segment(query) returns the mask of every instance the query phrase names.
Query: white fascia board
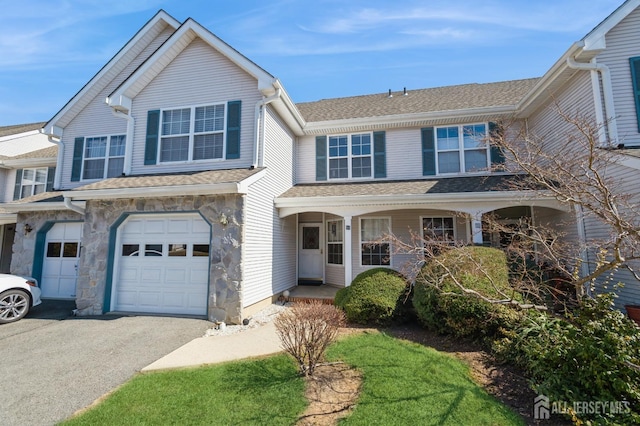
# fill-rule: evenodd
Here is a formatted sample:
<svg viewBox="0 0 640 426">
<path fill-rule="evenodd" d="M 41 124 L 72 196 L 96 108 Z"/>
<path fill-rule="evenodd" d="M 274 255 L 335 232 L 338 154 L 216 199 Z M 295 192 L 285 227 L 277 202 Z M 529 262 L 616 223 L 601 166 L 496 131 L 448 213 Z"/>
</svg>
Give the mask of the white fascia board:
<svg viewBox="0 0 640 426">
<path fill-rule="evenodd" d="M 267 175 L 267 169 L 264 169 L 253 175 L 245 179 L 238 183 L 238 193 L 245 194 L 249 192 L 249 187 L 253 184 Z"/>
<path fill-rule="evenodd" d="M 57 143 L 62 139 L 64 131 L 64 129 L 58 126 L 52 125 L 46 126 L 50 123 L 46 123 L 48 124 L 41 130 L 41 134 L 42 133 L 53 138 L 58 139 L 58 141 L 54 140 L 52 140 L 53 143 Z"/>
<path fill-rule="evenodd" d="M 2 161 L 0 163 L 10 168 L 30 168 L 50 166 L 55 166 L 57 161 L 57 157 L 52 157 L 48 158 L 37 158 L 15 159 L 10 159 Z"/>
<path fill-rule="evenodd" d="M 155 26 L 159 21 L 163 21 L 168 25 L 174 28 L 178 28 L 181 23 L 162 10 L 160 10 L 152 19 L 145 24 L 121 50 L 69 101 L 56 115 L 44 125 L 45 134 L 61 137 L 62 134 L 54 133 L 52 128 L 55 127 L 55 123 L 61 118 L 70 110 L 71 110 L 77 101 L 82 98 L 85 94 L 91 90 L 92 86 L 110 71 L 114 65 L 128 53 L 130 49 L 134 46 L 146 35 L 147 31 Z"/>
<path fill-rule="evenodd" d="M 4 136 L 0 137 L 0 142 L 10 141 L 11 140 L 29 136 L 31 136 L 39 134 L 41 132 L 38 130 L 33 130 L 31 131 L 23 132 Z"/>
<path fill-rule="evenodd" d="M 276 78 L 273 82 L 272 87 L 281 90 L 281 97 L 274 103 L 279 113 L 285 120 L 289 126 L 298 137 L 304 135 L 303 130 L 306 124 L 305 120 L 279 79 Z M 281 103 L 285 110 L 281 112 L 281 108 L 277 108 Z M 292 121 L 288 117 L 294 119 Z"/>
<path fill-rule="evenodd" d="M 628 155 L 621 154 L 619 159 L 617 161 L 622 165 L 639 170 L 640 170 L 640 158 Z"/>
<path fill-rule="evenodd" d="M 490 118 L 502 115 L 509 115 L 515 113 L 516 109 L 515 106 L 499 106 L 493 107 L 472 108 L 457 110 L 422 113 L 413 113 L 396 115 L 337 120 L 314 122 L 308 122 L 304 128 L 305 135 L 310 135 L 321 134 L 329 130 L 335 131 L 336 129 L 357 126 L 363 126 L 368 127 L 372 126 L 381 127 L 397 126 L 399 125 L 413 123 L 417 121 L 424 121 L 448 119 L 463 119 L 470 116 L 483 116 Z"/>
<path fill-rule="evenodd" d="M 23 212 L 42 211 L 67 210 L 67 208 L 63 202 L 34 202 L 32 203 L 14 203 L 2 204 L 2 208 L 5 210 L 16 213 Z"/>
<path fill-rule="evenodd" d="M 263 90 L 273 87 L 274 77 L 269 74 L 191 18 L 189 18 L 154 54 L 107 98 L 107 102 L 112 108 L 126 110 L 130 108 L 120 103 L 125 99 L 134 99 L 144 86 L 136 84 L 140 78 L 146 77 L 149 82 L 157 75 L 156 64 L 167 55 L 177 56 L 180 52 L 173 49 L 176 43 L 185 38 L 187 39 L 197 37 L 201 39 L 230 60 L 258 81 L 258 87 Z M 184 43 L 185 48 L 189 43 Z"/>
<path fill-rule="evenodd" d="M 240 183 L 233 182 L 231 183 L 205 184 L 191 185 L 162 186 L 158 187 L 130 188 L 105 189 L 89 190 L 74 190 L 64 194 L 64 197 L 73 200 L 114 199 L 139 198 L 148 198 L 190 195 L 207 195 L 230 194 L 243 194 Z"/>
<path fill-rule="evenodd" d="M 605 36 L 611 29 L 617 25 L 640 5 L 640 0 L 627 0 L 583 38 L 585 50 L 600 50 L 606 48 Z"/>
<path fill-rule="evenodd" d="M 15 213 L 0 213 L 0 225 L 13 224 L 17 223 L 17 214 Z"/>
<path fill-rule="evenodd" d="M 292 211 L 302 209 L 309 211 L 315 208 L 322 210 L 329 207 L 340 208 L 350 208 L 374 205 L 379 206 L 411 208 L 435 206 L 437 204 L 441 207 L 466 205 L 468 207 L 475 203 L 483 203 L 489 206 L 493 203 L 506 203 L 516 205 L 534 205 L 553 208 L 565 211 L 572 211 L 569 207 L 562 205 L 552 197 L 539 194 L 533 195 L 523 191 L 489 191 L 491 192 L 472 193 L 426 194 L 388 195 L 304 197 L 284 198 L 275 198 L 275 208 Z"/>
</svg>

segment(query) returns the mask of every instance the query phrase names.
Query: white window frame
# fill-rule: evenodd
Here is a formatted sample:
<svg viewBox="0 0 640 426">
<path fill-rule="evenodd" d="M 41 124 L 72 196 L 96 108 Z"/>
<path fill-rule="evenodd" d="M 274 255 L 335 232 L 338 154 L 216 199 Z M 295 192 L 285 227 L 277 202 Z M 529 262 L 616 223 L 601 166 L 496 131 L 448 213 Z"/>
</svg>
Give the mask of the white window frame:
<svg viewBox="0 0 640 426">
<path fill-rule="evenodd" d="M 222 101 L 204 104 L 161 109 L 160 114 L 158 134 L 158 146 L 156 164 L 174 164 L 193 163 L 217 161 L 222 161 L 226 158 L 227 138 L 227 124 L 228 110 L 226 101 Z M 223 106 L 223 126 L 222 130 L 206 131 L 195 133 L 196 110 L 198 108 L 215 107 L 218 106 Z M 200 159 L 194 159 L 194 145 L 196 136 L 207 134 L 222 134 L 222 153 L 221 157 Z M 164 116 L 166 112 L 173 111 L 182 110 L 185 109 L 190 109 L 189 128 L 189 133 L 170 134 L 164 135 L 163 132 Z M 188 137 L 188 154 L 186 160 L 166 161 L 162 160 L 163 138 L 173 138 L 175 137 Z"/>
<path fill-rule="evenodd" d="M 423 215 L 425 216 L 420 216 L 420 220 L 419 229 L 421 229 L 421 236 L 426 243 L 431 240 L 426 239 L 424 233 L 424 219 L 452 219 L 452 226 L 453 240 L 445 240 L 443 241 L 439 240 L 435 240 L 441 243 L 443 242 L 453 246 L 457 240 L 457 225 L 455 216 L 447 215 Z"/>
<path fill-rule="evenodd" d="M 436 174 L 441 175 L 469 174 L 484 173 L 490 170 L 491 165 L 489 137 L 489 126 L 487 122 L 469 123 L 458 125 L 439 126 L 434 128 L 434 142 L 436 157 L 435 162 L 436 170 Z M 485 145 L 484 149 L 477 147 L 464 147 L 464 127 L 483 125 L 485 129 L 485 135 L 480 142 Z M 458 145 L 456 149 L 449 148 L 445 149 L 439 149 L 438 144 L 438 130 L 443 129 L 448 129 L 451 128 L 458 128 Z M 485 151 L 486 163 L 484 168 L 478 170 L 466 171 L 465 153 L 472 151 Z M 459 170 L 455 172 L 440 172 L 440 153 L 457 152 L 459 161 Z"/>
<path fill-rule="evenodd" d="M 389 264 L 385 265 L 386 264 L 375 265 L 363 264 L 362 260 L 363 252 L 363 244 L 369 244 L 369 241 L 363 241 L 362 236 L 363 228 L 362 224 L 364 220 L 387 220 L 388 224 L 388 229 L 387 233 L 391 235 L 392 229 L 392 220 L 390 216 L 368 216 L 359 218 L 359 233 L 358 237 L 359 241 L 359 262 L 361 267 L 369 267 L 373 268 L 378 267 L 387 267 L 392 268 L 393 263 L 392 250 L 392 245 L 391 241 L 384 240 L 382 244 L 388 244 L 389 248 Z"/>
<path fill-rule="evenodd" d="M 36 168 L 22 168 L 22 174 L 20 180 L 20 184 L 19 199 L 25 198 L 41 193 L 46 192 L 47 183 L 48 177 L 48 167 L 40 167 Z M 44 181 L 39 183 L 36 179 L 38 170 L 44 170 Z M 25 175 L 26 171 L 33 171 L 33 178 L 26 183 Z M 30 194 L 26 195 L 23 195 L 23 188 L 30 185 L 31 189 Z M 36 186 L 40 186 L 41 185 L 43 190 L 39 192 L 36 192 Z"/>
<path fill-rule="evenodd" d="M 344 134 L 327 135 L 327 179 L 335 181 L 353 179 L 359 180 L 372 179 L 374 175 L 374 143 L 373 132 L 360 132 L 356 133 Z M 370 152 L 366 155 L 353 155 L 353 136 L 368 135 Z M 347 178 L 343 177 L 331 178 L 331 168 L 330 164 L 332 159 L 343 159 L 347 158 L 347 165 L 348 173 Z M 353 177 L 353 160 L 357 158 L 370 158 L 370 172 L 369 176 L 365 176 Z M 347 156 L 331 156 L 330 151 L 331 149 L 330 144 L 331 138 L 347 137 Z"/>
<path fill-rule="evenodd" d="M 325 228 L 327 233 L 325 241 L 326 241 L 326 264 L 329 265 L 340 266 L 344 266 L 345 262 L 344 237 L 345 230 L 344 229 L 344 219 L 330 219 L 326 221 Z M 329 245 L 338 245 L 342 246 L 342 263 L 333 263 L 329 262 Z M 336 223 L 336 229 L 340 229 L 341 238 L 340 241 L 330 241 L 331 224 Z"/>
<path fill-rule="evenodd" d="M 97 135 L 85 137 L 83 146 L 81 170 L 81 181 L 95 181 L 108 178 L 109 163 L 113 159 L 124 159 L 125 155 L 127 140 L 126 134 L 116 134 L 112 135 Z M 99 139 L 101 138 L 106 138 L 105 156 L 99 157 L 87 157 L 87 144 L 89 139 Z M 85 178 L 86 161 L 91 160 L 104 160 L 102 177 L 89 178 Z M 120 138 L 120 137 L 124 138 L 124 150 L 122 155 L 112 156 L 110 154 L 112 138 Z M 124 162 L 123 164 L 123 170 L 124 168 Z M 110 177 L 116 177 L 115 175 Z"/>
</svg>

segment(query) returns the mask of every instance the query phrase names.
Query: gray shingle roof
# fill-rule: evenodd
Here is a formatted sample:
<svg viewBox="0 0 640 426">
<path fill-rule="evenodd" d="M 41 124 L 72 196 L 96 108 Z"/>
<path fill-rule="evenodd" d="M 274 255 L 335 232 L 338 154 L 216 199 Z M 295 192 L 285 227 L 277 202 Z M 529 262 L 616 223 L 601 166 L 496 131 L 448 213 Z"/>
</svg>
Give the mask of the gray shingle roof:
<svg viewBox="0 0 640 426">
<path fill-rule="evenodd" d="M 23 198 L 18 200 L 7 203 L 8 205 L 13 204 L 20 204 L 42 202 L 63 202 L 63 191 L 52 191 L 48 192 L 45 192 L 28 197 Z"/>
<path fill-rule="evenodd" d="M 54 145 L 49 147 L 34 151 L 29 152 L 9 158 L 16 159 L 28 159 L 51 158 L 56 158 L 58 151 L 58 146 Z"/>
<path fill-rule="evenodd" d="M 36 130 L 43 128 L 46 123 L 44 122 L 40 122 L 38 123 L 32 123 L 15 125 L 5 126 L 0 127 L 0 137 L 5 136 Z"/>
<path fill-rule="evenodd" d="M 510 184 L 520 179 L 518 175 L 492 175 L 488 176 L 454 177 L 434 179 L 365 182 L 300 184 L 290 189 L 278 197 L 279 199 L 288 198 L 351 196 L 394 195 L 412 195 L 483 192 L 494 191 L 507 191 L 512 189 Z"/>
<path fill-rule="evenodd" d="M 515 105 L 539 80 L 538 78 L 527 79 L 493 83 L 477 84 L 469 84 L 414 90 L 409 90 L 407 96 L 403 96 L 403 92 L 393 92 L 393 97 L 388 97 L 388 93 L 384 93 L 351 97 L 319 100 L 321 101 L 295 104 L 307 122 L 311 122 L 419 113 L 450 111 L 484 107 L 507 106 Z"/>
<path fill-rule="evenodd" d="M 182 173 L 160 174 L 147 175 L 125 176 L 107 179 L 79 187 L 74 189 L 74 191 L 111 189 L 142 188 L 174 186 L 227 183 L 240 182 L 262 170 L 262 168 L 257 168 L 253 169 L 237 169 L 205 171 Z"/>
</svg>

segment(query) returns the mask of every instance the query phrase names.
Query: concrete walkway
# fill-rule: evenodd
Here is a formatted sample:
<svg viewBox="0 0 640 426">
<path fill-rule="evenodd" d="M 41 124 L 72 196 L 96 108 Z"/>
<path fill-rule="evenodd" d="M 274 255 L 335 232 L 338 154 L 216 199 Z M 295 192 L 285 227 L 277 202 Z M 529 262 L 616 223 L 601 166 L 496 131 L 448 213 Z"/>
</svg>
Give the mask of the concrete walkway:
<svg viewBox="0 0 640 426">
<path fill-rule="evenodd" d="M 229 335 L 202 337 L 195 339 L 142 369 L 142 372 L 185 367 L 192 367 L 241 359 L 268 355 L 281 352 L 280 341 L 273 322 L 269 322 L 256 328 Z"/>
</svg>

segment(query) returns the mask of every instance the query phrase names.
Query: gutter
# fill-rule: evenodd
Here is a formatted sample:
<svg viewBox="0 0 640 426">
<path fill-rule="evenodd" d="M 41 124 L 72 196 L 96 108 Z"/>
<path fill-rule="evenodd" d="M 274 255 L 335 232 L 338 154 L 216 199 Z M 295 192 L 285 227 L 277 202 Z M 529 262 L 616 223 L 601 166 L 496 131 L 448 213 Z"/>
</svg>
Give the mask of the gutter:
<svg viewBox="0 0 640 426">
<path fill-rule="evenodd" d="M 259 154 L 265 152 L 263 151 L 264 139 L 264 131 L 260 131 L 260 124 L 261 110 L 265 106 L 274 101 L 279 99 L 281 95 L 281 89 L 277 88 L 275 94 L 261 100 L 256 103 L 255 110 L 255 116 L 254 139 L 255 143 L 254 156 L 251 168 L 259 167 L 263 160 L 263 158 L 259 160 Z M 264 114 L 262 122 L 264 124 Z"/>
<path fill-rule="evenodd" d="M 71 198 L 69 197 L 64 196 L 64 203 L 65 207 L 84 216 L 85 212 L 85 208 L 73 204 Z"/>
<path fill-rule="evenodd" d="M 131 174 L 132 162 L 133 139 L 134 131 L 135 120 L 130 114 L 126 114 L 120 111 L 116 110 L 112 108 L 111 111 L 115 117 L 120 118 L 127 120 L 127 131 L 125 149 L 123 175 L 127 176 Z"/>
<path fill-rule="evenodd" d="M 585 63 L 576 61 L 574 56 L 571 56 L 566 59 L 567 66 L 572 69 L 590 71 L 600 73 L 602 82 L 602 95 L 604 99 L 604 109 L 605 114 L 603 122 L 607 130 L 608 143 L 606 145 L 617 145 L 617 125 L 615 119 L 615 110 L 610 72 L 609 68 L 604 64 L 593 62 Z M 599 92 L 593 96 L 600 96 L 600 90 Z"/>
</svg>

